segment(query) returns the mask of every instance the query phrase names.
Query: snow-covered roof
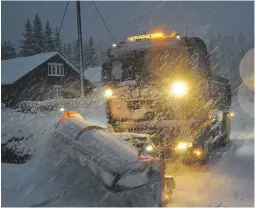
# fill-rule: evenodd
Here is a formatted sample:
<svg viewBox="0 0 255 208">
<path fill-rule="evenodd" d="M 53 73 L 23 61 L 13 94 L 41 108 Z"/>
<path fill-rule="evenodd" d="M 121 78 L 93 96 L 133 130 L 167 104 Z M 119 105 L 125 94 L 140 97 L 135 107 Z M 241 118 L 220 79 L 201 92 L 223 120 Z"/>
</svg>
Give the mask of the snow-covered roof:
<svg viewBox="0 0 255 208">
<path fill-rule="evenodd" d="M 72 68 L 76 71 L 78 72 L 78 70 L 65 58 L 60 54 L 57 52 L 48 52 L 46 53 L 42 53 L 35 55 L 27 57 L 21 57 L 13 59 L 5 60 L 1 61 L 1 84 L 11 84 L 13 83 L 22 77 L 26 74 L 34 69 L 43 63 L 51 58 L 56 55 L 58 55 Z"/>
</svg>

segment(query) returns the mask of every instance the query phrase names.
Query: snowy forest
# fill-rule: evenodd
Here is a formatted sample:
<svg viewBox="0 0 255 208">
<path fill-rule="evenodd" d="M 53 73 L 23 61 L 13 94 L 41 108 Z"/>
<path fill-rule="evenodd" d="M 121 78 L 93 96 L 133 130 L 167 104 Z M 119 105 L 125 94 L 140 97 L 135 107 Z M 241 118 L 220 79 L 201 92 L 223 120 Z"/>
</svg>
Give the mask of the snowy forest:
<svg viewBox="0 0 255 208">
<path fill-rule="evenodd" d="M 24 27 L 23 38 L 20 42 L 19 49 L 20 49 L 18 53 L 17 47 L 8 40 L 4 41 L 2 44 L 2 60 L 10 59 L 21 56 L 24 57 L 33 55 L 44 52 L 57 51 L 63 55 L 72 63 L 79 68 L 79 54 L 78 39 L 70 43 L 62 43 L 61 37 L 58 26 L 54 29 L 52 29 L 50 22 L 47 20 L 44 26 L 38 14 L 36 14 L 32 22 L 27 18 Z M 232 34 L 225 36 L 218 34 L 209 33 L 206 42 L 208 50 L 210 54 L 212 71 L 215 74 L 223 76 L 231 81 L 233 93 L 235 94 L 236 90 L 241 83 L 241 79 L 239 73 L 239 65 L 242 58 L 246 52 L 253 48 L 253 42 L 246 41 L 246 34 L 241 30 L 239 34 Z M 91 37 L 87 40 L 83 39 L 84 68 L 101 65 L 106 57 L 106 48 L 102 47 L 94 41 L 93 37 Z"/>
<path fill-rule="evenodd" d="M 22 34 L 23 38 L 20 42 L 19 46 L 16 46 L 9 41 L 9 40 L 2 42 L 1 47 L 2 56 L 2 60 L 12 59 L 18 57 L 25 57 L 41 53 L 55 51 L 59 52 L 78 68 L 79 68 L 79 56 L 78 39 L 70 43 L 63 43 L 61 39 L 60 30 L 57 26 L 54 30 L 51 26 L 50 21 L 46 21 L 44 26 L 38 14 L 36 14 L 32 22 L 28 17 L 24 25 L 24 30 Z M 87 40 L 83 38 L 83 43 L 84 63 L 85 67 L 91 67 L 100 65 L 103 61 L 106 55 L 106 50 L 100 50 L 98 45 L 97 45 L 94 40 L 92 36 Z"/>
</svg>

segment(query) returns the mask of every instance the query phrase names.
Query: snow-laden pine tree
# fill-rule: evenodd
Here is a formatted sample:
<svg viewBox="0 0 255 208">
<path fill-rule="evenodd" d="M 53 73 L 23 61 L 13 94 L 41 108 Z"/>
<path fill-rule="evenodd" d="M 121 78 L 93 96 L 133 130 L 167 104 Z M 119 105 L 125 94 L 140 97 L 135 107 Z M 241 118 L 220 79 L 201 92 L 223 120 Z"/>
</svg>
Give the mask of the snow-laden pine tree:
<svg viewBox="0 0 255 208">
<path fill-rule="evenodd" d="M 233 94 L 237 94 L 239 86 L 240 87 L 242 83 L 242 82 L 240 74 L 240 64 L 246 52 L 246 37 L 243 31 L 241 31 L 238 35 L 236 41 L 237 45 L 234 57 L 233 56 L 232 68 L 234 69 L 231 74 L 231 85 Z"/>
<path fill-rule="evenodd" d="M 91 63 L 90 58 L 90 52 L 89 45 L 88 41 L 84 41 L 83 48 L 83 57 L 84 69 L 88 69 L 86 68 L 90 67 L 90 61 Z"/>
<path fill-rule="evenodd" d="M 60 53 L 62 53 L 62 46 L 61 42 L 60 35 L 58 27 L 56 27 L 54 37 L 54 50 Z"/>
<path fill-rule="evenodd" d="M 97 63 L 98 61 L 97 65 L 99 66 L 102 65 L 105 61 L 107 57 L 107 50 L 109 45 L 111 45 L 111 42 L 107 43 L 103 41 L 98 40 L 95 45 L 96 45 L 95 50 L 96 48 L 97 58 Z"/>
<path fill-rule="evenodd" d="M 67 46 L 68 45 L 64 44 L 62 46 L 62 53 L 66 58 L 67 56 Z"/>
<path fill-rule="evenodd" d="M 54 44 L 52 35 L 53 33 L 52 34 L 52 29 L 50 25 L 50 22 L 47 20 L 45 27 L 44 34 L 44 50 L 45 52 L 49 52 L 54 51 Z"/>
<path fill-rule="evenodd" d="M 215 74 L 219 73 L 219 66 L 220 62 L 219 64 L 220 56 L 219 58 L 220 54 L 220 46 L 218 42 L 218 38 L 217 40 L 211 32 L 209 35 L 209 38 L 208 49 L 210 56 L 210 60 L 212 73 Z"/>
<path fill-rule="evenodd" d="M 45 51 L 44 48 L 44 43 L 42 23 L 37 13 L 36 15 L 33 22 L 33 36 L 32 40 L 33 44 L 32 43 L 33 47 L 33 51 L 35 55 L 36 54 L 41 53 Z"/>
<path fill-rule="evenodd" d="M 80 56 L 79 43 L 78 38 L 73 44 L 73 53 L 72 57 L 73 63 L 79 70 L 80 68 Z"/>
<path fill-rule="evenodd" d="M 23 37 L 23 40 L 20 41 L 20 55 L 24 57 L 34 55 L 34 52 L 33 47 L 34 49 L 33 40 L 33 36 L 31 23 L 29 19 L 27 18 L 26 22 L 24 26 L 24 32 L 22 33 Z"/>
<path fill-rule="evenodd" d="M 17 57 L 15 46 L 8 40 L 9 41 L 4 41 L 1 45 L 1 59 L 4 60 L 15 58 Z"/>
<path fill-rule="evenodd" d="M 97 55 L 95 50 L 95 46 L 93 37 L 90 36 L 88 44 L 88 66 L 92 67 L 97 65 Z"/>
<path fill-rule="evenodd" d="M 72 48 L 70 43 L 67 44 L 66 53 L 67 53 L 66 56 L 68 60 L 72 63 L 73 63 L 72 56 Z"/>
<path fill-rule="evenodd" d="M 230 35 L 226 36 L 225 37 L 223 40 L 223 44 L 224 48 L 222 49 L 223 51 L 224 60 L 222 66 L 224 72 L 223 76 L 230 80 L 233 78 L 231 78 L 234 70 L 236 70 L 236 66 L 234 66 L 234 60 L 236 56 L 236 43 L 235 38 L 233 34 Z"/>
<path fill-rule="evenodd" d="M 246 43 L 246 37 L 243 31 L 241 31 L 238 35 L 238 36 L 237 40 L 239 49 L 242 57 L 243 56 L 245 55 Z"/>
</svg>

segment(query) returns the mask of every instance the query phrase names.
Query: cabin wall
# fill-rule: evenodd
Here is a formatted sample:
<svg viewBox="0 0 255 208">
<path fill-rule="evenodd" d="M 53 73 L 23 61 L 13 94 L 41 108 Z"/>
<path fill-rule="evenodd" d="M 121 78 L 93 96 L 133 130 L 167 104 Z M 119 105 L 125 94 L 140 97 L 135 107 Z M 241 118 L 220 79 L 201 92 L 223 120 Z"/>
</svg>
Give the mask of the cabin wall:
<svg viewBox="0 0 255 208">
<path fill-rule="evenodd" d="M 17 81 L 10 85 L 2 85 L 2 102 L 7 103 L 12 103 L 13 106 L 20 102 L 29 100 L 36 101 L 40 101 L 54 98 L 53 85 L 62 85 L 62 98 L 73 98 L 80 97 L 80 77 L 79 73 L 72 68 L 58 55 L 56 55 L 33 70 L 28 73 Z M 62 63 L 64 66 L 64 76 L 48 76 L 48 62 L 58 63 Z M 91 83 L 84 79 L 84 89 L 85 95 L 90 93 L 94 87 Z"/>
</svg>

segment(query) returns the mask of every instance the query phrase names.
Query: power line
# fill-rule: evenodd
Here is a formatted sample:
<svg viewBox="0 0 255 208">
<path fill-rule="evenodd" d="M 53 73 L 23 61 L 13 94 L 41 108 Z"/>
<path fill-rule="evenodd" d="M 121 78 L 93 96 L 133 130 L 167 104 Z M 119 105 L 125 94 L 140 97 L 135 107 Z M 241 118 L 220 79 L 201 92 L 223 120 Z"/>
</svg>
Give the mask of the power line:
<svg viewBox="0 0 255 208">
<path fill-rule="evenodd" d="M 115 40 L 107 25 L 99 10 L 94 1 L 93 2 L 93 3 L 95 7 L 103 22 L 111 37 L 114 42 L 115 42 Z"/>
<path fill-rule="evenodd" d="M 67 1 L 67 2 L 63 16 L 61 22 L 59 32 L 60 33 L 63 23 L 65 16 L 69 3 L 69 1 Z"/>
</svg>

